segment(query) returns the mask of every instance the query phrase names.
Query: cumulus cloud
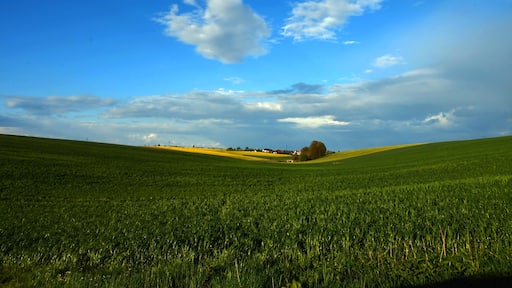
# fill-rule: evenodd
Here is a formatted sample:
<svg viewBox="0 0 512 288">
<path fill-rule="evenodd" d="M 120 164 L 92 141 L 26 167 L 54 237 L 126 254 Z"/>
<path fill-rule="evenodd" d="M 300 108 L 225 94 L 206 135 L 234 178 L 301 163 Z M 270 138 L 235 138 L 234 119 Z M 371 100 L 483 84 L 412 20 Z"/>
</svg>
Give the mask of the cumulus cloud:
<svg viewBox="0 0 512 288">
<path fill-rule="evenodd" d="M 360 42 L 352 40 L 346 40 L 348 41 L 344 41 L 343 44 L 346 45 L 351 45 L 360 44 Z"/>
<path fill-rule="evenodd" d="M 192 6 L 197 6 L 197 2 L 196 4 L 195 0 L 184 0 L 184 3 Z"/>
<path fill-rule="evenodd" d="M 455 116 L 454 117 L 454 112 L 452 109 L 452 111 L 445 113 L 447 112 L 441 112 L 435 115 L 430 116 L 424 119 L 422 123 L 432 123 L 437 126 L 442 127 L 448 127 L 453 125 Z"/>
<path fill-rule="evenodd" d="M 350 124 L 350 122 L 341 121 L 335 120 L 335 116 L 329 115 L 322 116 L 298 117 L 291 117 L 280 119 L 278 119 L 278 122 L 282 122 L 293 123 L 302 128 L 317 128 L 323 126 L 345 126 Z"/>
<path fill-rule="evenodd" d="M 366 10 L 375 10 L 380 9 L 381 0 L 324 0 L 322 1 L 306 1 L 295 4 L 292 11 L 292 16 L 287 19 L 285 24 L 282 28 L 281 34 L 287 37 L 291 37 L 297 41 L 308 39 L 320 39 L 325 40 L 336 39 L 336 31 L 342 28 L 346 23 L 350 17 L 362 15 Z"/>
<path fill-rule="evenodd" d="M 381 68 L 385 68 L 401 64 L 405 64 L 403 57 L 389 54 L 386 54 L 375 59 L 373 66 L 376 67 Z"/>
<path fill-rule="evenodd" d="M 158 135 L 155 133 L 151 133 L 147 135 L 145 135 L 141 138 L 145 141 L 144 142 L 148 143 L 157 139 L 158 139 Z"/>
<path fill-rule="evenodd" d="M 188 0 L 184 3 L 190 5 L 196 9 L 192 12 L 179 14 L 179 8 L 177 4 L 172 5 L 170 12 L 156 20 L 166 26 L 166 35 L 176 38 L 185 43 L 195 46 L 198 53 L 207 58 L 218 60 L 224 63 L 234 63 L 241 62 L 246 56 L 257 56 L 265 54 L 267 51 L 263 43 L 271 34 L 270 28 L 262 17 L 256 13 L 248 6 L 243 4 L 241 0 L 206 0 L 206 8 L 198 6 L 195 1 Z"/>
<path fill-rule="evenodd" d="M 83 95 L 81 96 L 55 96 L 41 97 L 19 96 L 4 96 L 6 102 L 6 106 L 10 108 L 17 108 L 22 109 L 32 114 L 43 115 L 47 115 L 62 114 L 70 112 L 76 112 L 100 108 L 111 107 L 116 102 L 112 99 L 106 99 L 94 96 Z"/>
<path fill-rule="evenodd" d="M 278 103 L 270 102 L 255 102 L 253 103 L 247 103 L 246 105 L 247 109 L 252 110 L 258 110 L 277 111 L 283 111 L 282 105 Z"/>
</svg>

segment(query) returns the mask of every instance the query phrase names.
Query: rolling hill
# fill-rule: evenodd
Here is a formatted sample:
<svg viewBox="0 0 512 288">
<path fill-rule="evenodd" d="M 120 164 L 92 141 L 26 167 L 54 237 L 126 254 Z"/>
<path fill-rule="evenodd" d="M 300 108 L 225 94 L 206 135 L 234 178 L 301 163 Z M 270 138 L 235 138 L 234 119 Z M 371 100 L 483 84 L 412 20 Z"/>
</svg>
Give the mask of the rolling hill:
<svg viewBox="0 0 512 288">
<path fill-rule="evenodd" d="M 7 287 L 32 286 L 113 286 L 136 287 L 145 286 L 192 287 L 288 287 L 299 284 L 303 287 L 417 286 L 470 281 L 503 283 L 512 275 L 512 209 L 512 137 L 505 137 L 425 144 L 389 149 L 343 152 L 306 165 L 288 165 L 270 161 L 253 161 L 223 156 L 97 143 L 0 135 L 0 210 L 2 214 L 0 225 L 0 285 Z"/>
</svg>

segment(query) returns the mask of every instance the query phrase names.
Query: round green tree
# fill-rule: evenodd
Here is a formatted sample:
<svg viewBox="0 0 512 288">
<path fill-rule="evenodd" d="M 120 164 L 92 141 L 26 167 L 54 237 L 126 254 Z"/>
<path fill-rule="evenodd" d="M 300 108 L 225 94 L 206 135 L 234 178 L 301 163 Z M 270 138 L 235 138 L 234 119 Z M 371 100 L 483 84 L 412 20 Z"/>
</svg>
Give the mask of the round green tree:
<svg viewBox="0 0 512 288">
<path fill-rule="evenodd" d="M 311 142 L 311 143 L 308 150 L 308 158 L 312 160 L 317 159 L 326 155 L 327 149 L 324 143 L 320 141 L 315 140 Z"/>
</svg>

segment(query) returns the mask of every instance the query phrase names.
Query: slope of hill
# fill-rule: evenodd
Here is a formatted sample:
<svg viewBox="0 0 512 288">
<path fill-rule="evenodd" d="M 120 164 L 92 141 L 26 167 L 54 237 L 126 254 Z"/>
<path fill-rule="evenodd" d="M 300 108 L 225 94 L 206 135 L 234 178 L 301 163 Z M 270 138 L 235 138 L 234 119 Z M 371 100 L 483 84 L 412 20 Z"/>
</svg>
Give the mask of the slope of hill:
<svg viewBox="0 0 512 288">
<path fill-rule="evenodd" d="M 267 161 L 271 160 L 278 161 L 284 161 L 290 158 L 290 155 L 282 154 L 275 154 L 263 152 L 247 151 L 229 151 L 224 149 L 206 148 L 193 148 L 187 147 L 165 146 L 152 146 L 151 148 L 170 150 L 210 155 L 221 156 L 229 157 L 243 160 L 256 161 Z"/>
<path fill-rule="evenodd" d="M 305 163 L 313 163 L 330 162 L 343 160 L 367 155 L 386 151 L 404 148 L 420 145 L 423 144 L 405 144 L 401 145 L 385 146 L 379 147 L 369 148 L 354 150 L 344 151 L 333 153 L 321 158 L 316 159 L 312 161 L 304 162 Z"/>
<path fill-rule="evenodd" d="M 152 146 L 151 148 L 170 150 L 211 155 L 230 157 L 243 160 L 258 161 L 278 161 L 283 162 L 288 159 L 292 159 L 291 155 L 281 154 L 275 154 L 263 152 L 245 151 L 229 151 L 224 149 L 206 148 L 193 148 L 187 147 L 165 146 Z M 422 144 L 405 144 L 403 145 L 387 146 L 354 150 L 334 153 L 330 154 L 325 157 L 320 158 L 313 161 L 299 162 L 297 163 L 304 164 L 330 162 L 342 160 L 350 158 L 357 157 L 380 152 L 414 146 Z"/>
<path fill-rule="evenodd" d="M 512 137 L 425 144 L 333 161 L 306 165 L 288 165 L 185 152 L 93 143 L 0 135 L 0 275 L 0 286 L 95 286 L 138 287 L 143 286 L 192 287 L 284 287 L 299 283 L 304 287 L 416 286 L 461 279 L 480 282 L 508 279 L 503 276 L 512 276 L 512 209 Z"/>
</svg>

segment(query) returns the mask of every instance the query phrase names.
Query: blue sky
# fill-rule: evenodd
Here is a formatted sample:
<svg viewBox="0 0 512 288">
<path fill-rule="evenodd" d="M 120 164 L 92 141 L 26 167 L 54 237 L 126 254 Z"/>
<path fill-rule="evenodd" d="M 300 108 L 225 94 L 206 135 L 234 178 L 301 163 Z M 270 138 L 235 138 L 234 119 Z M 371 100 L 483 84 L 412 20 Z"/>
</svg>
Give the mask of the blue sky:
<svg viewBox="0 0 512 288">
<path fill-rule="evenodd" d="M 177 145 L 186 146 L 276 148 L 299 149 L 314 140 L 321 140 L 333 151 L 387 145 L 512 135 L 512 82 L 509 74 L 512 63 L 512 0 L 481 1 L 477 0 L 317 0 L 313 1 L 227 0 L 141 1 L 125 0 L 51 1 L 18 0 L 0 2 L 0 133 L 72 139 L 136 145 Z"/>
</svg>

